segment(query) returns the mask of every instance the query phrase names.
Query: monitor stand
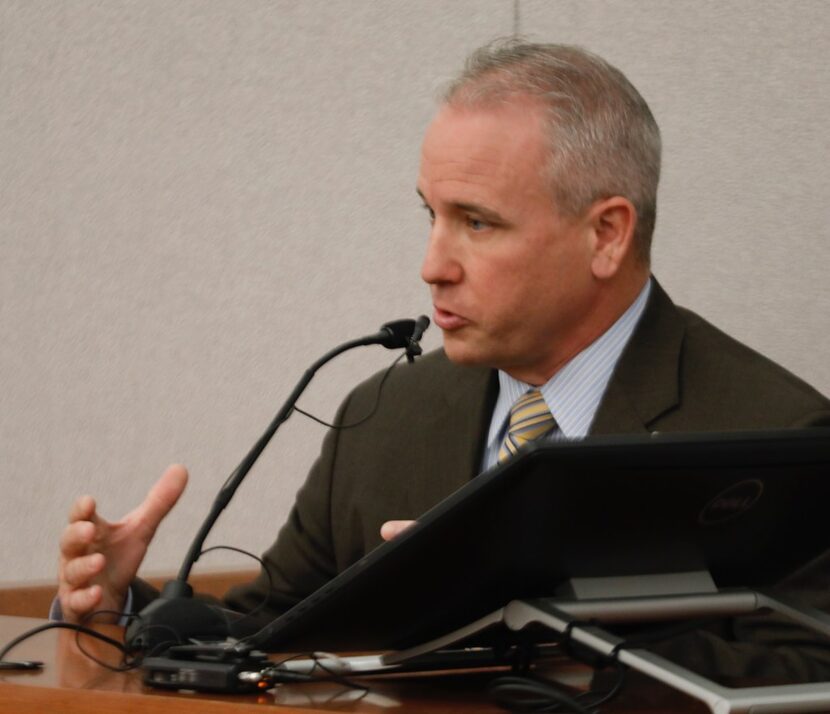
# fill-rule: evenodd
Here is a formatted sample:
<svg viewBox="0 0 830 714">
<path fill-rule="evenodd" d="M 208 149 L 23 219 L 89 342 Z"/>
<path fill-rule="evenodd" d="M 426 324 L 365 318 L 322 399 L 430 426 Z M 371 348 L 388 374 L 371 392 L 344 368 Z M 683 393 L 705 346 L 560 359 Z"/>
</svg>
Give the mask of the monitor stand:
<svg viewBox="0 0 830 714">
<path fill-rule="evenodd" d="M 556 597 L 516 600 L 465 627 L 419 646 L 385 654 L 380 658 L 383 665 L 392 667 L 463 640 L 500 623 L 513 631 L 520 631 L 531 625 L 543 626 L 603 656 L 615 658 L 623 664 L 705 703 L 714 714 L 816 712 L 830 710 L 830 682 L 775 685 L 737 688 L 722 686 L 643 648 L 627 648 L 620 645 L 624 640 L 602 628 L 600 624 L 627 623 L 744 615 L 767 609 L 777 612 L 808 628 L 830 637 L 830 615 L 817 610 L 795 605 L 770 592 L 744 589 L 718 590 L 706 572 L 651 576 L 571 580 L 565 593 Z M 614 597 L 602 597 L 600 593 L 616 593 Z"/>
</svg>

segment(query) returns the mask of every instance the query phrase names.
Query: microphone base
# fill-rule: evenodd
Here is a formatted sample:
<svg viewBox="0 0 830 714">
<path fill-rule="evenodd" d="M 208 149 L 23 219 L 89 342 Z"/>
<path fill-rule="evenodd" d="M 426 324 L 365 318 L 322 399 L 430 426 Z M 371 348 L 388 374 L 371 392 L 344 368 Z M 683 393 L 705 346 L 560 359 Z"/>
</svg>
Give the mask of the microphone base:
<svg viewBox="0 0 830 714">
<path fill-rule="evenodd" d="M 192 640 L 223 640 L 234 634 L 239 634 L 233 624 L 244 615 L 192 597 L 192 587 L 180 581 L 169 581 L 164 587 L 161 596 L 148 605 L 132 619 L 125 632 L 125 645 L 131 651 L 158 654 L 174 645 L 190 644 Z"/>
</svg>

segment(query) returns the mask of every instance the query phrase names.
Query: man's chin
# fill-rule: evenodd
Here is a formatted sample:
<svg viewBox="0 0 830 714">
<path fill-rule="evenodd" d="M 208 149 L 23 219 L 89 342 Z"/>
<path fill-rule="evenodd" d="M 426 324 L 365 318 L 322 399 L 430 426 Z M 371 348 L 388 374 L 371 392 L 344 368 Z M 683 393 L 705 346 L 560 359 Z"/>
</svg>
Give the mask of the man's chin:
<svg viewBox="0 0 830 714">
<path fill-rule="evenodd" d="M 470 366 L 487 364 L 488 360 L 483 350 L 472 345 L 468 342 L 456 339 L 451 336 L 445 336 L 443 345 L 445 354 L 454 363 L 460 365 Z"/>
</svg>

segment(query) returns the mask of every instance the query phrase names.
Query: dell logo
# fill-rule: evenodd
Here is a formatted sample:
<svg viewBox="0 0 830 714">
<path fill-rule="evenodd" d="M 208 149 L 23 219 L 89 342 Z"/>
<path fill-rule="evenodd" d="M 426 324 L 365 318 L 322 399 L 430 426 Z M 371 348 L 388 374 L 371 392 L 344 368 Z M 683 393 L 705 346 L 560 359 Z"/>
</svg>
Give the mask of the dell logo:
<svg viewBox="0 0 830 714">
<path fill-rule="evenodd" d="M 699 524 L 707 526 L 719 524 L 736 518 L 751 509 L 760 498 L 764 490 L 763 481 L 752 479 L 740 482 L 731 486 L 717 495 L 704 507 L 699 516 Z"/>
</svg>

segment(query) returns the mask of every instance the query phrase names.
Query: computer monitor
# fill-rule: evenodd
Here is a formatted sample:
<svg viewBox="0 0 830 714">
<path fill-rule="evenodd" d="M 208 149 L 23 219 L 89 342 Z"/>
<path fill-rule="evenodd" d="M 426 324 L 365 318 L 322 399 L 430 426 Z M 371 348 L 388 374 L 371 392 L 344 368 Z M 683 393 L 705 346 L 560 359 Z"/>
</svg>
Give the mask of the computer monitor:
<svg viewBox="0 0 830 714">
<path fill-rule="evenodd" d="M 830 500 L 830 429 L 809 429 L 766 432 L 603 437 L 533 446 L 505 464 L 484 473 L 424 514 L 412 528 L 376 549 L 272 623 L 262 638 L 263 646 L 276 651 L 404 649 L 435 638 L 466 625 L 516 599 L 554 595 L 576 579 L 695 573 L 708 573 L 716 588 L 769 586 L 828 549 L 830 540 L 827 516 Z"/>
</svg>

